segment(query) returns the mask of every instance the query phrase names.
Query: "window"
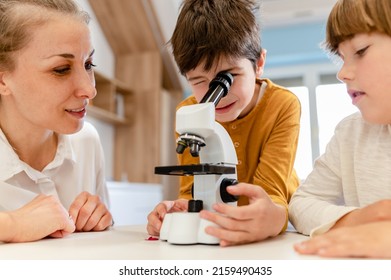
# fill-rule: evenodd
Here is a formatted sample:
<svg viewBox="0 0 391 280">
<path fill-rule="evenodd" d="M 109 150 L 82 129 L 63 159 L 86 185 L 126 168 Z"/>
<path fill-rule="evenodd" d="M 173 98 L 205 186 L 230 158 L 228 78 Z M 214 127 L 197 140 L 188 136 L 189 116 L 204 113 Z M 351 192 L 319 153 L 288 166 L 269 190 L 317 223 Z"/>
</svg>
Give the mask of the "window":
<svg viewBox="0 0 391 280">
<path fill-rule="evenodd" d="M 337 79 L 336 74 L 339 70 L 337 65 L 330 63 L 291 65 L 280 67 L 269 68 L 266 72 L 267 77 L 277 84 L 287 87 L 290 90 L 297 96 L 301 103 L 302 113 L 300 122 L 301 126 L 295 164 L 295 168 L 300 179 L 305 179 L 312 170 L 314 160 L 320 156 L 324 151 L 326 146 L 333 134 L 336 124 L 345 117 L 357 111 L 346 92 L 346 87 Z"/>
<path fill-rule="evenodd" d="M 273 80 L 275 83 L 286 87 L 296 95 L 300 101 L 301 107 L 300 131 L 295 163 L 294 167 L 300 179 L 304 179 L 311 172 L 313 165 L 312 154 L 311 131 L 310 112 L 309 91 L 308 87 L 303 86 L 303 81 L 302 77 L 291 77 L 289 78 L 282 78 Z"/>
<path fill-rule="evenodd" d="M 302 86 L 300 87 L 289 87 L 288 89 L 292 91 L 298 98 L 301 104 L 301 112 L 300 129 L 299 140 L 296 157 L 295 164 L 295 169 L 300 179 L 305 179 L 312 169 L 312 159 L 311 136 L 311 130 L 309 104 L 309 92 L 307 87 Z"/>
<path fill-rule="evenodd" d="M 327 144 L 333 135 L 336 126 L 342 119 L 351 114 L 358 111 L 357 107 L 353 106 L 350 98 L 347 93 L 345 84 L 340 83 L 338 84 L 334 84 L 320 85 L 316 87 L 316 99 L 317 113 L 319 132 L 319 142 L 320 154 L 323 154 L 325 150 Z"/>
</svg>

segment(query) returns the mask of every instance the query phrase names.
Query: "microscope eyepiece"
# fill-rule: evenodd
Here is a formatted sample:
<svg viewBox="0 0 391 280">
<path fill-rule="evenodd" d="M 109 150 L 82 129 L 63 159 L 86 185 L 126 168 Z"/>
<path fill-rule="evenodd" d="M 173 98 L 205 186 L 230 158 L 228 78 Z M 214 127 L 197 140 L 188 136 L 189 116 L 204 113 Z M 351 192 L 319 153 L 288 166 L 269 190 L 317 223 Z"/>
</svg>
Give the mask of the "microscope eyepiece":
<svg viewBox="0 0 391 280">
<path fill-rule="evenodd" d="M 226 96 L 233 82 L 233 75 L 228 72 L 221 72 L 216 75 L 216 76 L 209 84 L 209 89 L 200 102 L 201 103 L 205 103 L 212 102 L 216 107 L 222 97 Z"/>
</svg>

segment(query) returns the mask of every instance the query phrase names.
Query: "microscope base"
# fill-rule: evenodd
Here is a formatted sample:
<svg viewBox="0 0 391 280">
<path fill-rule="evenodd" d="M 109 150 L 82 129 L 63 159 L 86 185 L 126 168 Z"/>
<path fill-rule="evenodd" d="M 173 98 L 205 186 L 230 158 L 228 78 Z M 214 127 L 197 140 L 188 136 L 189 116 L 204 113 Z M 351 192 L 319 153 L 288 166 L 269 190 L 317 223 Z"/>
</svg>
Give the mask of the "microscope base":
<svg viewBox="0 0 391 280">
<path fill-rule="evenodd" d="M 205 233 L 205 227 L 212 225 L 216 226 L 215 224 L 209 221 L 200 218 L 198 212 L 176 212 L 166 214 L 161 228 L 160 235 L 160 240 L 166 241 L 169 243 L 179 245 L 204 244 L 214 245 L 218 245 L 220 241 L 218 238 L 212 236 Z"/>
</svg>

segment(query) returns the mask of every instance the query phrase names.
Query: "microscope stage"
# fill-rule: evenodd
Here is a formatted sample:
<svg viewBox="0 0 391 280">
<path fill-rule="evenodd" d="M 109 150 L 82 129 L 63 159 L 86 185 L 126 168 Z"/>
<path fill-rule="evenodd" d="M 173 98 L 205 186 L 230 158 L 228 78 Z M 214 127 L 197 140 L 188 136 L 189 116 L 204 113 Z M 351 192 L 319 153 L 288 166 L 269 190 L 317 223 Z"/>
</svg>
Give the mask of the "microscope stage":
<svg viewBox="0 0 391 280">
<path fill-rule="evenodd" d="M 199 164 L 197 165 L 189 165 L 169 166 L 165 166 L 155 167 L 155 174 L 174 175 L 180 176 L 193 175 L 219 174 L 235 174 L 236 168 L 232 166 L 228 166 L 208 164 Z"/>
</svg>

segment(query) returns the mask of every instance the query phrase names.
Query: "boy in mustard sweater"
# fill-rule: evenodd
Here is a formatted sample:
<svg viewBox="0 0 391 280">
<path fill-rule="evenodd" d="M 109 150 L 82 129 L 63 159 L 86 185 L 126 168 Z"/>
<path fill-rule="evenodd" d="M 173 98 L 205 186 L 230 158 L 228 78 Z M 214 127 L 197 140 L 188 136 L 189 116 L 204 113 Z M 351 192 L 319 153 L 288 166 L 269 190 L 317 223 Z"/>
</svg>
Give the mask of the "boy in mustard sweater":
<svg viewBox="0 0 391 280">
<path fill-rule="evenodd" d="M 215 113 L 216 119 L 228 132 L 234 144 L 238 159 L 237 169 L 239 184 L 226 190 L 233 195 L 240 196 L 238 203 L 239 207 L 235 207 L 225 204 L 217 204 L 212 207 L 215 212 L 203 210 L 200 214 L 202 218 L 212 221 L 220 227 L 207 227 L 205 232 L 220 239 L 221 247 L 258 241 L 274 236 L 285 231 L 288 221 L 288 203 L 299 182 L 297 175 L 293 168 L 298 141 L 301 109 L 297 97 L 288 90 L 277 85 L 267 79 L 261 79 L 265 62 L 266 52 L 261 46 L 256 15 L 260 8 L 256 1 L 247 0 L 184 0 L 171 41 L 174 57 L 181 72 L 187 79 L 194 94 L 180 103 L 178 107 L 199 103 L 207 91 L 211 80 L 221 71 L 230 72 L 235 78 L 228 94 L 217 105 Z M 149 234 L 158 236 L 165 213 L 187 210 L 187 200 L 191 198 L 193 176 L 181 176 L 179 200 L 165 201 L 157 205 L 149 215 L 147 229 Z M 198 158 L 192 157 L 188 150 L 178 156 L 179 165 L 198 164 Z"/>
</svg>

